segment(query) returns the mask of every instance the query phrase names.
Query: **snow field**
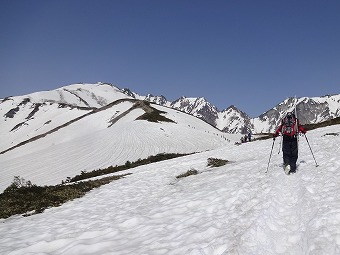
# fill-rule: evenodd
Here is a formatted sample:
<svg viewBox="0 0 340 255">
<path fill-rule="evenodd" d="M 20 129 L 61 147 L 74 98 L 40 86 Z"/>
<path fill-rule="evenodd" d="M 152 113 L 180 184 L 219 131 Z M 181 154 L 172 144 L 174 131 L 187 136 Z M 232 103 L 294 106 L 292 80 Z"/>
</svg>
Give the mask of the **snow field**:
<svg viewBox="0 0 340 255">
<path fill-rule="evenodd" d="M 264 173 L 267 166 L 272 140 L 258 141 L 237 146 L 227 146 L 217 149 L 170 160 L 147 165 L 124 171 L 133 174 L 92 191 L 82 198 L 67 203 L 57 208 L 48 209 L 44 213 L 25 218 L 17 216 L 4 220 L 0 226 L 0 254 L 151 254 L 218 254 L 340 254 L 340 210 L 339 185 L 340 181 L 339 136 L 323 136 L 327 133 L 339 132 L 339 126 L 333 126 L 312 131 L 307 133 L 313 152 L 320 166 L 316 167 L 307 143 L 301 137 L 298 172 L 294 175 L 286 176 L 281 168 L 282 152 L 278 154 L 280 143 L 276 140 L 268 174 Z M 206 167 L 208 157 L 212 157 L 230 160 L 229 164 L 216 168 Z M 175 177 L 192 168 L 198 170 L 200 174 L 180 179 Z"/>
</svg>

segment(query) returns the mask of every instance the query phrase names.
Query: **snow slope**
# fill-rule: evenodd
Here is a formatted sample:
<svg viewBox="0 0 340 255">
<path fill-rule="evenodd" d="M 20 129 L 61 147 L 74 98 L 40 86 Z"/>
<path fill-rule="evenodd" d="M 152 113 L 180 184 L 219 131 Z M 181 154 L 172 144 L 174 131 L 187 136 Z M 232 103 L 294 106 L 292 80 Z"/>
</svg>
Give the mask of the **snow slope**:
<svg viewBox="0 0 340 255">
<path fill-rule="evenodd" d="M 19 110 L 13 118 L 6 118 L 2 116 L 5 114 L 0 108 L 0 114 L 3 119 L 0 130 L 0 137 L 1 141 L 0 146 L 0 151 L 4 150 L 34 136 L 42 134 L 67 122 L 83 115 L 91 111 L 92 110 L 83 110 L 75 108 L 72 109 L 69 107 L 62 108 L 57 104 L 50 103 L 38 105 L 37 109 L 35 104 L 29 103 L 25 105 L 21 105 Z M 28 117 L 35 109 L 39 110 L 34 113 L 34 117 L 28 118 Z M 6 102 L 1 105 L 4 109 L 8 109 Z"/>
<path fill-rule="evenodd" d="M 151 105 L 155 108 L 164 111 L 164 116 L 174 121 L 156 123 L 143 120 L 134 120 L 145 113 L 140 107 L 129 111 L 136 101 L 128 101 L 124 100 L 100 111 L 96 112 L 85 117 L 38 140 L 31 142 L 0 155 L 1 175 L 0 192 L 10 185 L 14 176 L 20 176 L 40 185 L 57 184 L 69 177 L 75 176 L 82 171 L 89 171 L 110 166 L 121 165 L 127 161 L 131 162 L 161 153 L 186 153 L 199 152 L 216 148 L 231 144 L 238 140 L 238 136 L 223 133 L 201 120 L 192 116 L 173 109 L 155 105 Z M 8 136 L 7 145 L 12 140 Z"/>
<path fill-rule="evenodd" d="M 74 105 L 82 107 L 100 107 L 108 104 L 119 99 L 128 98 L 132 98 L 125 94 L 118 88 L 112 85 L 99 82 L 100 83 L 94 84 L 75 84 L 64 86 L 60 88 L 54 90 L 46 91 L 41 91 L 22 96 L 11 97 L 10 99 L 15 101 L 20 100 L 27 98 L 36 103 L 52 102 L 53 103 L 62 103 Z"/>
<path fill-rule="evenodd" d="M 280 141 L 276 140 L 268 174 L 264 174 L 273 140 L 257 141 L 236 146 L 227 145 L 216 149 L 166 161 L 150 164 L 125 171 L 133 174 L 92 191 L 82 198 L 67 203 L 57 208 L 50 208 L 43 213 L 24 218 L 18 215 L 1 221 L 0 228 L 0 254 L 113 254 L 117 255 L 132 254 L 176 254 L 215 255 L 230 254 L 306 254 L 321 255 L 340 254 L 340 158 L 340 136 L 331 134 L 340 134 L 340 125 L 309 131 L 308 138 L 319 167 L 315 167 L 315 163 L 305 139 L 301 136 L 298 171 L 295 175 L 286 176 L 280 166 L 282 153 L 278 154 Z M 232 162 L 222 167 L 212 168 L 206 166 L 208 157 L 227 159 Z M 139 139 L 131 139 L 136 147 L 149 150 L 149 145 L 138 141 L 143 138 L 136 131 L 132 136 Z M 192 168 L 198 170 L 200 174 L 181 179 L 175 179 L 178 175 Z M 182 127 L 179 139 L 188 140 L 188 130 Z M 93 158 L 84 156 L 82 160 L 88 165 L 92 164 Z M 65 152 L 57 149 L 56 154 L 65 160 Z M 26 164 L 32 164 L 35 157 L 26 157 Z M 154 147 L 162 147 L 158 140 L 153 140 Z M 44 157 L 39 160 L 46 164 L 52 164 Z M 165 124 L 165 132 L 170 132 Z M 148 128 L 146 132 L 155 130 Z M 80 142 L 78 146 L 86 146 Z M 86 147 L 79 147 L 85 151 Z"/>
<path fill-rule="evenodd" d="M 119 99 L 132 98 L 123 93 L 121 90 L 109 84 L 98 83 L 96 84 L 76 84 L 65 86 L 55 90 L 47 91 L 42 91 L 22 96 L 9 97 L 0 101 L 0 121 L 1 125 L 0 132 L 0 152 L 24 140 L 46 132 L 63 124 L 73 119 L 81 116 L 97 108 L 99 108 Z"/>
</svg>

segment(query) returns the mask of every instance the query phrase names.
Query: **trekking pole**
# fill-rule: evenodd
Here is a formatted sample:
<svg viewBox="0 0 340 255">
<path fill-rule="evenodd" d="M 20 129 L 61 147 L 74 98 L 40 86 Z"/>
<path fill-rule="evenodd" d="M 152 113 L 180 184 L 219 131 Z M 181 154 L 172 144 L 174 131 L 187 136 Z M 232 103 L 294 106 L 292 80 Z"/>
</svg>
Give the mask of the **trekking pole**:
<svg viewBox="0 0 340 255">
<path fill-rule="evenodd" d="M 268 172 L 270 161 L 271 158 L 274 145 L 275 139 L 273 139 L 273 141 L 272 145 L 269 159 L 267 168 L 265 172 L 265 173 L 269 173 Z"/>
<path fill-rule="evenodd" d="M 309 146 L 311 152 L 315 162 L 317 168 L 319 165 L 317 163 L 314 155 L 309 142 L 307 138 L 306 134 L 304 134 L 307 142 Z"/>
<path fill-rule="evenodd" d="M 283 136 L 281 136 L 281 140 L 280 141 L 278 154 L 280 154 L 281 149 L 282 147 L 281 148 L 282 144 Z"/>
</svg>

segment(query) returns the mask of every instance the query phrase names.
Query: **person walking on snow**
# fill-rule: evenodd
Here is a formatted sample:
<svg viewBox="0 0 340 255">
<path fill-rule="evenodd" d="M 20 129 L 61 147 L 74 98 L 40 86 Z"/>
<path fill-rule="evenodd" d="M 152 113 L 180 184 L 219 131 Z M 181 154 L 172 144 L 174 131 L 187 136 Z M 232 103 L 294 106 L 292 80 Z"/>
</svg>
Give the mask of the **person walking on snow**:
<svg viewBox="0 0 340 255">
<path fill-rule="evenodd" d="M 296 164 L 298 157 L 298 144 L 297 137 L 300 132 L 304 134 L 307 132 L 299 123 L 298 119 L 296 118 L 294 113 L 290 112 L 286 116 L 282 121 L 281 124 L 273 135 L 273 140 L 282 132 L 283 140 L 282 148 L 283 154 L 283 161 L 285 173 L 287 174 L 296 173 Z"/>
<path fill-rule="evenodd" d="M 251 138 L 252 134 L 250 131 L 248 134 L 248 141 L 251 142 Z"/>
</svg>

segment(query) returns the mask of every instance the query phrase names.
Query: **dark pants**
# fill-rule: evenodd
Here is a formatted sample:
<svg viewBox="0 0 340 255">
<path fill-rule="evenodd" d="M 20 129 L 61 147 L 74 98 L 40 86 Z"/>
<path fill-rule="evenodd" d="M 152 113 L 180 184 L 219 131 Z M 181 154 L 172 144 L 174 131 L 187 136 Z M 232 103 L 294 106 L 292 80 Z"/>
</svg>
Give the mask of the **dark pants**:
<svg viewBox="0 0 340 255">
<path fill-rule="evenodd" d="M 298 157 L 298 145 L 297 138 L 295 137 L 284 136 L 283 139 L 283 144 L 282 148 L 283 154 L 283 159 L 284 165 L 290 165 L 291 171 L 295 171 L 296 169 L 296 164 Z"/>
</svg>

